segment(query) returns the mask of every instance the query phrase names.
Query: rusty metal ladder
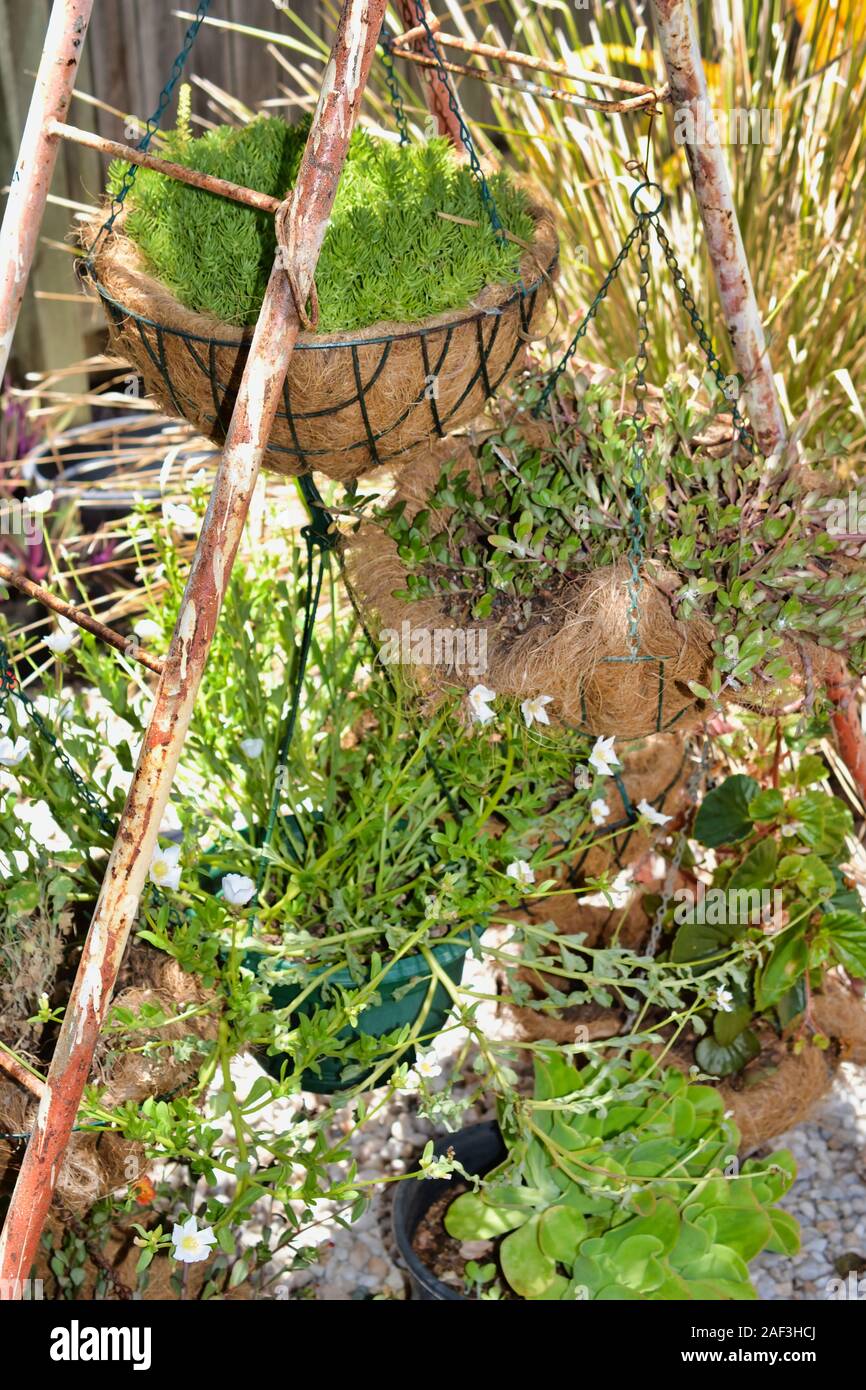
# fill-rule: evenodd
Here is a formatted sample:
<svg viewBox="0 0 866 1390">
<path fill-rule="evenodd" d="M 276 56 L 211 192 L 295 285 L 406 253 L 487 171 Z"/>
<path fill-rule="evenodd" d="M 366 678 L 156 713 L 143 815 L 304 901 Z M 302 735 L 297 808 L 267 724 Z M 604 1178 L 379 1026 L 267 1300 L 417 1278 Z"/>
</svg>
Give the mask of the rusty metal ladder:
<svg viewBox="0 0 866 1390">
<path fill-rule="evenodd" d="M 345 0 L 296 185 L 284 206 L 288 258 L 278 258 L 271 273 L 169 649 L 154 696 L 152 712 L 86 941 L 38 1112 L 0 1238 L 0 1299 L 20 1298 L 34 1258 L 144 884 L 249 507 L 306 304 L 337 187 L 385 15 L 387 0 Z M 64 125 L 94 0 L 55 0 L 0 236 L 0 375 L 2 379 L 33 260 L 60 140 L 69 139 L 109 152 L 112 143 Z M 785 431 L 721 150 L 686 146 L 722 306 L 757 440 L 767 454 L 783 445 Z M 652 0 L 674 107 L 693 107 L 707 100 L 707 89 L 689 0 Z M 454 112 L 434 81 L 427 81 L 427 104 L 442 132 L 455 139 Z M 408 29 L 417 15 L 411 0 L 396 0 Z M 250 192 L 226 185 L 219 192 L 250 202 Z M 855 754 L 856 734 L 848 700 L 846 716 Z M 860 758 L 858 784 L 866 789 L 866 757 Z"/>
</svg>

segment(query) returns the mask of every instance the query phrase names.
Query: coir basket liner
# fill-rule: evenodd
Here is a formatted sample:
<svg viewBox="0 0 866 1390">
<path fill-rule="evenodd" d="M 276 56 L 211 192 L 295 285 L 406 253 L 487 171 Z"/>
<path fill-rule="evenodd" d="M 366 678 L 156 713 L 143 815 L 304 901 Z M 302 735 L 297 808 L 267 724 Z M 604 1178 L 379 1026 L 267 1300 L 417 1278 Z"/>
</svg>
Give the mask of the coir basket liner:
<svg viewBox="0 0 866 1390">
<path fill-rule="evenodd" d="M 478 415 L 486 402 L 522 364 L 522 347 L 538 333 L 559 253 L 552 210 L 530 191 L 529 208 L 535 227 L 534 240 L 522 258 L 520 285 L 487 285 L 466 309 L 435 316 L 413 325 L 381 322 L 361 331 L 343 334 L 300 333 L 294 351 L 264 463 L 278 473 L 293 475 L 316 470 L 338 480 L 349 480 L 421 448 Z M 112 349 L 141 373 L 148 391 L 167 412 L 179 415 L 219 443 L 223 440 L 248 355 L 253 329 L 234 327 L 210 315 L 187 310 L 164 286 L 146 273 L 140 251 L 124 233 L 122 216 L 110 235 L 102 239 L 89 270 L 109 320 Z"/>
<path fill-rule="evenodd" d="M 458 632 L 486 655 L 485 671 L 449 656 L 461 643 L 441 643 L 442 658 L 416 659 L 405 669 L 420 690 L 433 700 L 443 689 L 474 686 L 480 679 L 500 695 L 524 699 L 546 694 L 553 698 L 547 713 L 556 721 L 588 735 L 637 739 L 665 731 L 685 732 L 704 718 L 707 705 L 693 694 L 689 682 L 707 683 L 712 663 L 713 626 L 700 614 L 685 622 L 674 616 L 669 597 L 682 581 L 673 571 L 653 562 L 643 564 L 638 592 L 639 644 L 636 655 L 628 655 L 632 604 L 629 562 L 588 569 L 519 635 L 509 632 L 495 617 L 466 625 L 449 615 L 444 595 L 407 599 L 407 568 L 384 525 L 371 519 L 344 540 L 348 577 L 372 633 L 400 635 L 402 651 L 412 652 L 424 634 Z M 389 501 L 405 503 L 405 516 L 411 520 L 420 510 L 434 511 L 444 526 L 451 513 L 430 501 L 440 476 L 468 471 L 481 491 L 477 453 L 463 440 L 444 442 L 399 477 Z M 777 713 L 797 701 L 811 682 L 821 683 L 826 656 L 814 643 L 800 638 L 784 642 L 782 652 L 793 670 L 789 681 L 777 685 L 758 678 L 725 698 L 760 712 Z"/>
</svg>

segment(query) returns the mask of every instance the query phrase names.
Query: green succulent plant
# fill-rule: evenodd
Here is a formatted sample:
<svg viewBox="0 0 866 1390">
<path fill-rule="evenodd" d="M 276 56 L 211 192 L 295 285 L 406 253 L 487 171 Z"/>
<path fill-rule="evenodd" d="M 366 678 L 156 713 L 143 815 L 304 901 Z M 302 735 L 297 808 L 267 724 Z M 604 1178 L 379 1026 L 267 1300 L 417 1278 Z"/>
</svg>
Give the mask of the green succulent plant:
<svg viewBox="0 0 866 1390">
<path fill-rule="evenodd" d="M 796 1220 L 775 1205 L 795 1180 L 794 1162 L 787 1150 L 737 1165 L 740 1136 L 716 1089 L 691 1083 L 680 1071 L 657 1071 L 649 1053 L 637 1052 L 619 1064 L 596 1063 L 579 1070 L 555 1054 L 536 1061 L 535 1099 L 529 1107 L 529 1130 L 512 1139 L 508 1156 L 478 1191 L 459 1195 L 446 1211 L 445 1226 L 451 1236 L 460 1240 L 499 1240 L 498 1261 L 507 1289 L 519 1298 L 535 1300 L 702 1300 L 755 1299 L 747 1263 L 763 1249 L 793 1255 L 800 1245 Z"/>
<path fill-rule="evenodd" d="M 517 242 L 501 239 L 494 231 L 470 169 L 458 163 L 448 142 L 441 137 L 403 147 L 355 128 L 316 272 L 320 333 L 357 330 L 383 319 L 411 323 L 441 312 L 463 308 L 488 283 L 517 282 L 521 249 Z M 208 312 L 233 325 L 255 324 L 277 248 L 273 217 L 142 168 L 126 201 L 125 231 L 143 252 L 152 273 L 190 309 Z M 309 119 L 292 126 L 278 117 L 258 117 L 245 126 L 220 126 L 195 139 L 182 113 L 177 129 L 168 133 L 159 153 L 169 160 L 282 199 L 295 182 L 309 127 Z M 502 173 L 489 180 L 504 227 L 525 242 L 534 232 L 524 193 Z M 110 168 L 109 193 L 115 197 L 128 166 L 117 160 Z"/>
</svg>

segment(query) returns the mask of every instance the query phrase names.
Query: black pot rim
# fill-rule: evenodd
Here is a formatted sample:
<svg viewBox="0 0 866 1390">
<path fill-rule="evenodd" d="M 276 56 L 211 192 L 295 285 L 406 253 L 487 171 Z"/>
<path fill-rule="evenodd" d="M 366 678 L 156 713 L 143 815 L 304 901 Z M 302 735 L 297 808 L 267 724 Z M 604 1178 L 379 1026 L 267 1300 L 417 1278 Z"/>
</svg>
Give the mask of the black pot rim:
<svg viewBox="0 0 866 1390">
<path fill-rule="evenodd" d="M 413 1250 L 412 1240 L 422 1217 L 448 1184 L 449 1180 L 415 1179 L 430 1189 L 430 1200 L 422 1213 L 413 1222 L 410 1204 L 417 1192 L 413 1184 L 407 1181 L 398 1184 L 391 1215 L 392 1233 L 401 1259 L 415 1283 L 435 1301 L 472 1301 L 453 1287 L 439 1280 Z M 475 1171 L 480 1177 L 501 1162 L 505 1150 L 498 1124 L 494 1121 L 487 1121 L 468 1126 L 457 1132 L 441 1136 L 434 1142 L 434 1153 L 441 1154 L 453 1147 L 460 1159 L 460 1147 L 468 1141 L 472 1148 L 486 1150 L 491 1161 L 476 1165 L 469 1162 L 463 1163 L 469 1172 Z"/>
</svg>

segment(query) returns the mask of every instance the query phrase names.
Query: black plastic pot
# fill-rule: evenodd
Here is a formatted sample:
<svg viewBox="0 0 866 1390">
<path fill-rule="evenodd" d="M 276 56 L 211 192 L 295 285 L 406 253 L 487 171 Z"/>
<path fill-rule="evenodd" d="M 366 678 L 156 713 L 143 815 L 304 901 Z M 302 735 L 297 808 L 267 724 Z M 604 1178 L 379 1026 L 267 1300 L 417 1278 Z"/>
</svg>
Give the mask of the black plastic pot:
<svg viewBox="0 0 866 1390">
<path fill-rule="evenodd" d="M 463 1294 L 436 1278 L 414 1251 L 412 1242 L 419 1225 L 429 1209 L 453 1184 L 453 1179 L 425 1179 L 399 1183 L 392 1211 L 392 1230 L 401 1258 L 410 1273 L 414 1298 L 423 1301 L 468 1301 Z M 437 1155 L 453 1148 L 455 1156 L 468 1173 L 482 1178 L 505 1159 L 507 1152 L 497 1124 L 492 1121 L 471 1126 L 455 1134 L 442 1136 L 434 1146 Z"/>
<path fill-rule="evenodd" d="M 125 517 L 139 499 L 154 502 L 161 498 L 160 474 L 167 450 L 176 446 L 178 450 L 172 476 L 184 480 L 217 456 L 218 451 L 190 438 L 185 426 L 152 412 L 118 415 L 63 431 L 32 450 L 22 465 L 22 475 L 34 482 L 38 490 L 50 488 L 58 498 L 77 501 L 84 531 L 96 530 L 107 522 Z"/>
</svg>

